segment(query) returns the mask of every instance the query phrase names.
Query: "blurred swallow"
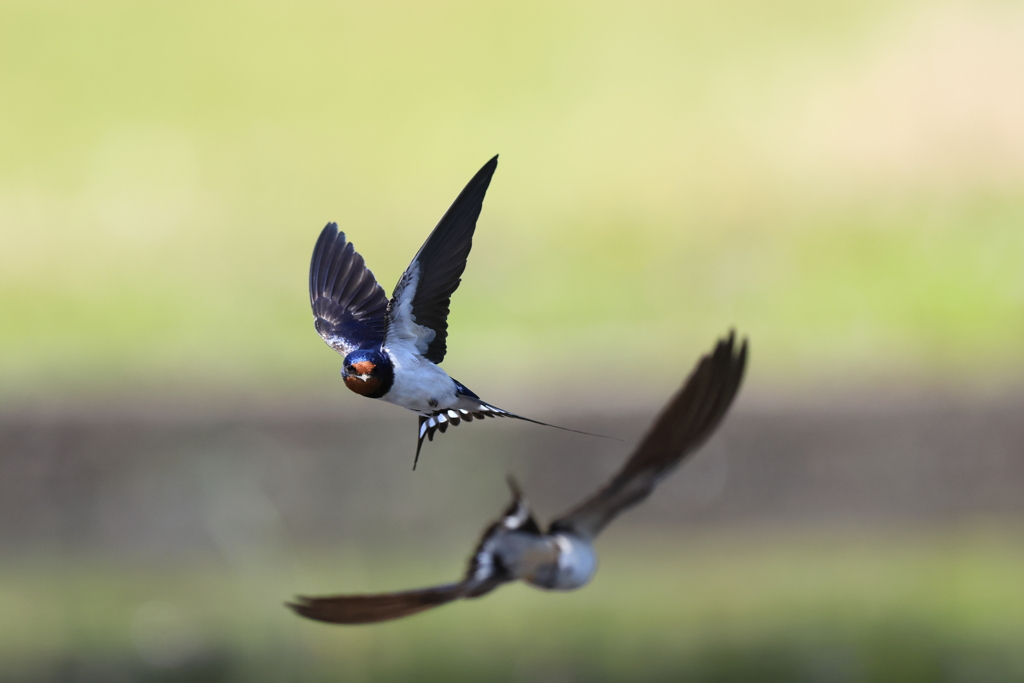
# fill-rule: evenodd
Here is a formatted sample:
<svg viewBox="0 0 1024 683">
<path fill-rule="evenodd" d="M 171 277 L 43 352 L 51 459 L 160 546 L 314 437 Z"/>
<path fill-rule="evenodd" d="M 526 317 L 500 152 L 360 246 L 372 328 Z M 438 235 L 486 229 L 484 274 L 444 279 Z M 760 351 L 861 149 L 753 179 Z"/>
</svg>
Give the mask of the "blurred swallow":
<svg viewBox="0 0 1024 683">
<path fill-rule="evenodd" d="M 671 399 L 623 467 L 602 489 L 550 524 L 546 532 L 541 530 L 517 484 L 509 479 L 513 500 L 501 517 L 486 529 L 472 556 L 462 581 L 429 588 L 384 594 L 300 597 L 288 606 L 301 616 L 330 623 L 357 624 L 378 622 L 408 616 L 462 598 L 479 597 L 510 581 L 521 580 L 540 589 L 574 590 L 589 582 L 596 570 L 595 537 L 615 516 L 644 500 L 667 474 L 705 442 L 722 420 L 737 393 L 743 376 L 747 357 L 746 339 L 736 350 L 733 335 L 719 341 L 712 352 L 702 357 L 684 385 Z"/>
<path fill-rule="evenodd" d="M 397 404 L 420 415 L 414 470 L 425 438 L 432 440 L 436 431 L 445 432 L 449 426 L 489 417 L 507 417 L 584 434 L 590 433 L 559 427 L 511 413 L 486 402 L 439 367 L 446 354 L 447 320 L 451 295 L 460 284 L 484 197 L 497 164 L 497 155 L 476 173 L 435 227 L 397 283 L 390 302 L 364 261 L 334 222 L 328 223 L 320 234 L 311 259 L 309 288 L 316 329 L 327 344 L 345 358 L 341 372 L 345 385 L 356 394 Z"/>
</svg>

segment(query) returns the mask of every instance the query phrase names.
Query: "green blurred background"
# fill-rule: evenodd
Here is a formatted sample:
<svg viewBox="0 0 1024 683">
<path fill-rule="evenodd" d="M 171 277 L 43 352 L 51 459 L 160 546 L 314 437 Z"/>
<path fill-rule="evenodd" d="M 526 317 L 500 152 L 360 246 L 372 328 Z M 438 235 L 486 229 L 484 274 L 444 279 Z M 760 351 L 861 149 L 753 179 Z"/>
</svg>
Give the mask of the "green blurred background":
<svg viewBox="0 0 1024 683">
<path fill-rule="evenodd" d="M 0 678 L 12 680 L 629 680 L 641 670 L 647 680 L 1024 680 L 1024 623 L 1020 398 L 1024 369 L 1024 7 L 1020 2 L 834 2 L 442 3 L 6 2 L 0 3 L 0 545 Z M 731 325 L 752 338 L 753 363 L 735 415 L 693 474 L 608 535 L 598 582 L 568 597 L 514 588 L 482 601 L 380 628 L 347 630 L 302 623 L 279 607 L 293 592 L 391 589 L 454 576 L 480 526 L 503 505 L 502 474 L 515 470 L 539 495 L 543 517 L 565 507 L 606 477 L 699 353 Z M 315 337 L 305 288 L 309 253 L 324 222 L 338 221 L 388 290 L 471 174 L 495 153 L 501 154 L 461 289 L 453 296 L 447 370 L 488 399 L 518 412 L 626 438 L 626 446 L 499 424 L 464 428 L 428 448 L 425 472 L 409 473 L 414 418 L 347 394 L 338 379 L 340 360 Z M 766 498 L 749 480 L 790 497 Z"/>
</svg>

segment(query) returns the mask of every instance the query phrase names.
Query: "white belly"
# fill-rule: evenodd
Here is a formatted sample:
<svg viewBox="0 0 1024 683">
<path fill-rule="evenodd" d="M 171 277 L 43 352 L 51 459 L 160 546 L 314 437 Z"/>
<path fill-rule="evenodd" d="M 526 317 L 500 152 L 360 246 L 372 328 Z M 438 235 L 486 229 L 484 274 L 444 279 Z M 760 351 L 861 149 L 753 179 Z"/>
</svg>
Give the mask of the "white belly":
<svg viewBox="0 0 1024 683">
<path fill-rule="evenodd" d="M 392 387 L 381 399 L 421 414 L 428 415 L 442 409 L 454 408 L 458 402 L 455 384 L 445 371 L 436 365 L 416 355 L 398 350 L 385 349 L 394 366 L 394 378 Z"/>
<path fill-rule="evenodd" d="M 553 538 L 559 549 L 557 578 L 550 588 L 556 590 L 571 590 L 581 587 L 590 581 L 596 571 L 597 563 L 595 552 L 591 543 L 567 533 L 556 533 Z"/>
</svg>

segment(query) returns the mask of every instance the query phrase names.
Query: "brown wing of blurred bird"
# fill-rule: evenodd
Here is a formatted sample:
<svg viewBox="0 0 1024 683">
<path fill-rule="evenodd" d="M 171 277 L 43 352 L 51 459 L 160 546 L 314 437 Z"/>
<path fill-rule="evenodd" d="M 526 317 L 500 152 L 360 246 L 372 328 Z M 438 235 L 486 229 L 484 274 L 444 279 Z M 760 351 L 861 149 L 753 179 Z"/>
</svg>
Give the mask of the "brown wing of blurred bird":
<svg viewBox="0 0 1024 683">
<path fill-rule="evenodd" d="M 521 580 L 542 589 L 571 590 L 587 584 L 596 570 L 596 557 L 593 540 L 616 515 L 642 502 L 665 476 L 705 442 L 722 420 L 738 392 L 748 359 L 746 339 L 736 348 L 734 332 L 718 342 L 712 352 L 702 357 L 680 390 L 670 400 L 620 471 L 598 492 L 553 521 L 546 532 L 542 532 L 516 482 L 510 479 L 513 499 L 503 516 L 489 526 L 472 555 L 465 577 L 459 582 L 415 590 L 380 594 L 301 597 L 287 606 L 306 618 L 333 623 L 348 624 L 371 623 L 405 617 L 462 598 L 478 597 L 509 581 Z"/>
</svg>

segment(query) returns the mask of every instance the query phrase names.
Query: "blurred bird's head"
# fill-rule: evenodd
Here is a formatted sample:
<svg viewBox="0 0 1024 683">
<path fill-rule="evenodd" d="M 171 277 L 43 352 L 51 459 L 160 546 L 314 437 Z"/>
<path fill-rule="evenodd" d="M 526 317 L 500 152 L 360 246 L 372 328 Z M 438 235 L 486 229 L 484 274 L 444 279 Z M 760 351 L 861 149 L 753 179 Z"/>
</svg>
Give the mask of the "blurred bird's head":
<svg viewBox="0 0 1024 683">
<path fill-rule="evenodd" d="M 372 398 L 378 398 L 384 395 L 392 385 L 393 379 L 393 370 L 390 361 L 378 350 L 357 350 L 346 356 L 341 373 L 346 386 L 355 393 Z"/>
<path fill-rule="evenodd" d="M 529 503 L 514 477 L 508 474 L 506 481 L 512 495 L 512 499 L 503 514 L 497 525 L 508 531 L 522 531 L 539 535 L 541 531 L 530 509 Z"/>
</svg>

